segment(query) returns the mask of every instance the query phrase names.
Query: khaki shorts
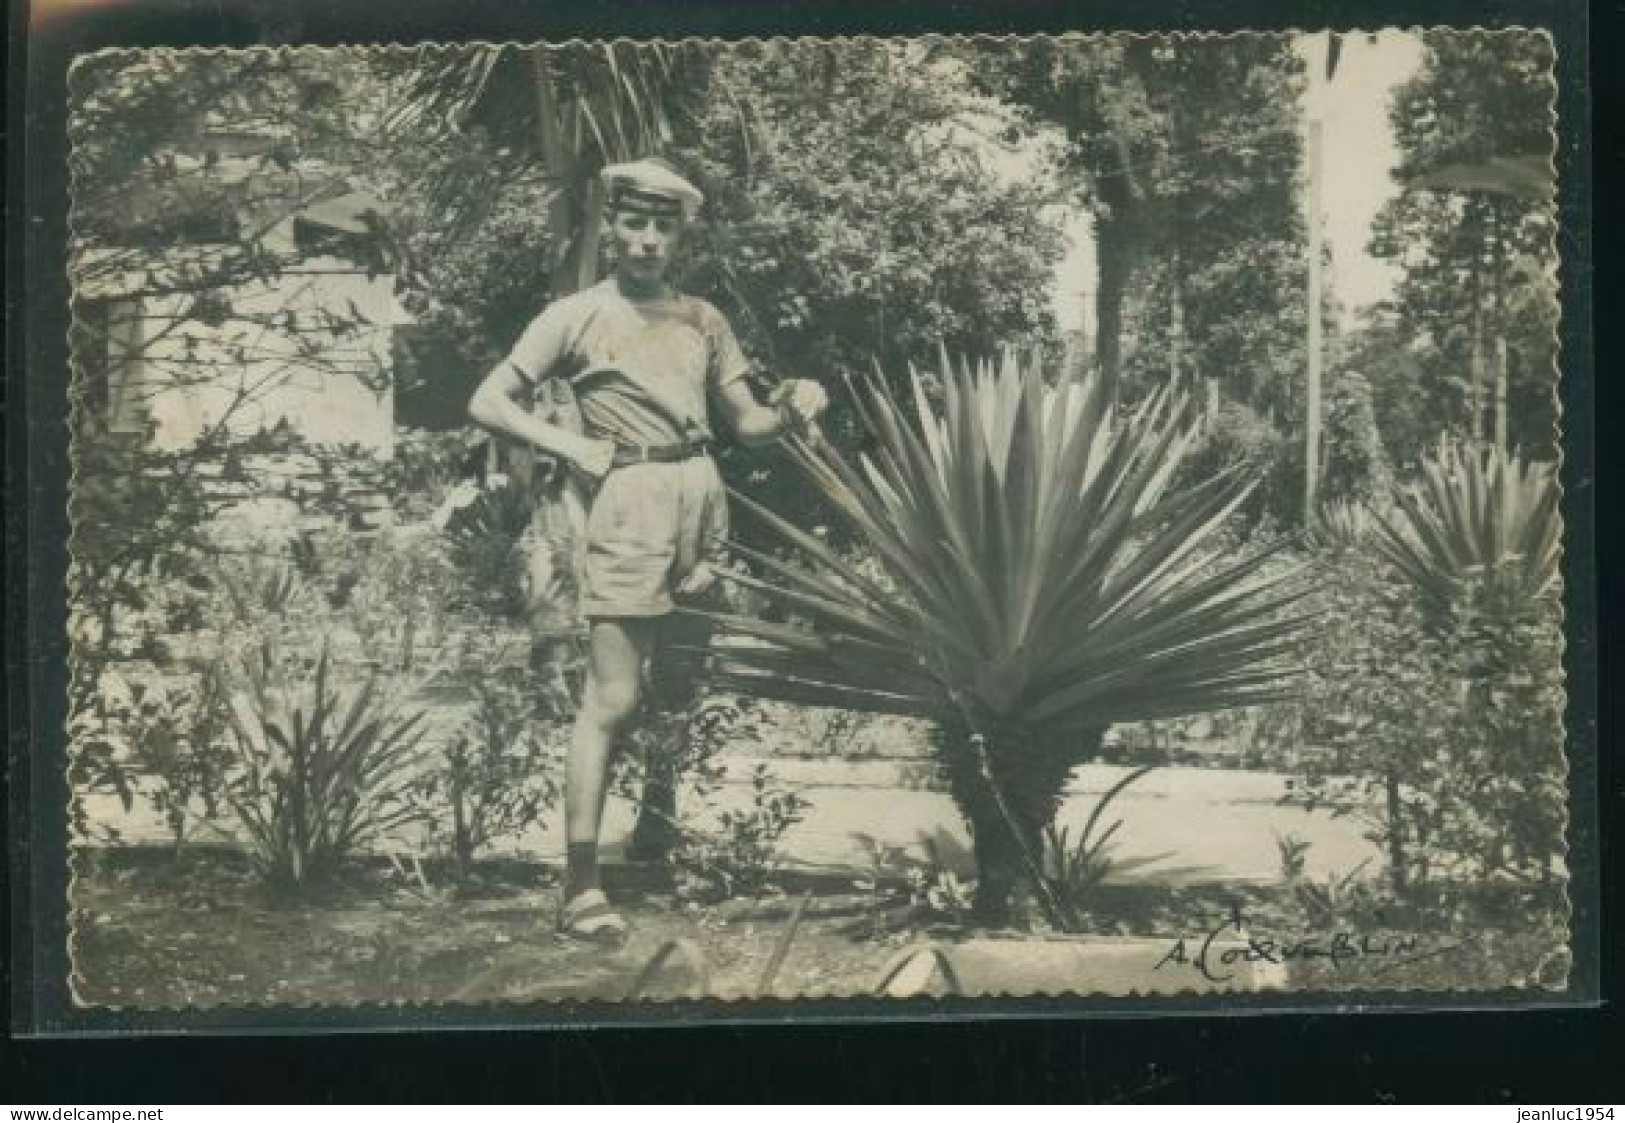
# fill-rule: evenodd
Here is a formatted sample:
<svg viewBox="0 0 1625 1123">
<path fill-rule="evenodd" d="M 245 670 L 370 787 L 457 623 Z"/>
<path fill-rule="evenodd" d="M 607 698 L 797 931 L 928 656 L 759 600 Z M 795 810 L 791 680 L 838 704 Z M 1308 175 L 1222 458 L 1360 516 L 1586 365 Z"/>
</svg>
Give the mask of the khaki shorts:
<svg viewBox="0 0 1625 1123">
<path fill-rule="evenodd" d="M 611 471 L 603 480 L 588 509 L 580 582 L 580 612 L 583 617 L 651 617 L 667 615 L 675 608 L 672 589 L 703 560 L 717 564 L 723 559 L 728 531 L 726 496 L 714 460 L 702 456 L 679 462 L 634 464 Z"/>
</svg>

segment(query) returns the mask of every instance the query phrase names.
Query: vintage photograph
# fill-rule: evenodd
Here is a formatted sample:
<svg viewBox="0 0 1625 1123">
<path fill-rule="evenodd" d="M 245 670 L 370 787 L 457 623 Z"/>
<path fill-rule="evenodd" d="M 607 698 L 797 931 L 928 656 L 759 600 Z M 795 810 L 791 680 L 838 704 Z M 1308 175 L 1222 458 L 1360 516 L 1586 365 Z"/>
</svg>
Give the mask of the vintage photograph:
<svg viewBox="0 0 1625 1123">
<path fill-rule="evenodd" d="M 71 994 L 83 1009 L 153 1011 L 507 1003 L 544 1021 L 581 1004 L 760 998 L 815 1012 L 820 998 L 1184 996 L 1213 1010 L 1255 995 L 1500 994 L 1550 1003 L 1570 986 L 1560 455 L 1554 45 L 1541 31 L 1426 29 L 1256 34 L 635 41 L 233 50 L 112 50 L 79 57 L 70 73 L 72 440 L 69 718 Z"/>
</svg>

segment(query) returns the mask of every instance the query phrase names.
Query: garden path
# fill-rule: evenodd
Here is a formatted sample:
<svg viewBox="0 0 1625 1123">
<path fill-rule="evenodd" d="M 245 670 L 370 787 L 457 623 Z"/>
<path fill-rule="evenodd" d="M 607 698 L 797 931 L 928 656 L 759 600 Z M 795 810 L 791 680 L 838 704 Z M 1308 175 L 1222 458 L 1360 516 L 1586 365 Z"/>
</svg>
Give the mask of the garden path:
<svg viewBox="0 0 1625 1123">
<path fill-rule="evenodd" d="M 1112 803 L 1100 827 L 1122 818 L 1113 853 L 1120 862 L 1166 854 L 1165 860 L 1131 870 L 1121 879 L 1167 884 L 1234 882 L 1269 883 L 1281 879 L 1276 837 L 1294 835 L 1313 844 L 1305 857 L 1310 877 L 1349 872 L 1368 859 L 1375 868 L 1380 856 L 1357 819 L 1279 805 L 1287 777 L 1274 773 L 1167 766 L 1140 780 Z M 969 874 L 966 833 L 948 794 L 920 787 L 926 776 L 919 759 L 816 760 L 776 758 L 765 761 L 780 782 L 809 801 L 805 819 L 788 831 L 781 845 L 791 867 L 868 869 L 870 864 L 862 837 L 923 854 L 923 838 L 936 836 L 944 863 Z M 1077 837 L 1102 792 L 1127 773 L 1123 768 L 1093 764 L 1079 770 L 1057 819 Z M 125 842 L 162 842 L 168 830 L 141 800 L 128 814 L 113 797 L 100 797 L 87 808 L 92 822 L 116 827 Z M 497 854 L 555 860 L 563 855 L 561 815 L 554 814 L 541 826 L 494 849 Z M 755 758 L 724 757 L 728 777 L 711 800 L 712 813 L 749 806 L 749 777 Z M 633 807 L 617 798 L 608 809 L 605 838 L 607 855 L 613 859 L 631 829 Z"/>
</svg>

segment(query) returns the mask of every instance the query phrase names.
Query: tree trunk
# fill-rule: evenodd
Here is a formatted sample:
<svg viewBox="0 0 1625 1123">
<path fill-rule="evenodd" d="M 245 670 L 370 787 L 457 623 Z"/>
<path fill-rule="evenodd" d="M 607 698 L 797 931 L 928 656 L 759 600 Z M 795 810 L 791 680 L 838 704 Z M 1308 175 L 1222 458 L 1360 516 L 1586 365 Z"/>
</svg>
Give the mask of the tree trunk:
<svg viewBox="0 0 1625 1123">
<path fill-rule="evenodd" d="M 1031 883 L 1036 868 L 1042 870 L 1045 829 L 1050 826 L 1059 807 L 1062 790 L 1075 765 L 1097 752 L 1104 729 L 1067 737 L 1065 752 L 1016 732 L 988 737 L 985 756 L 992 768 L 992 785 L 984 771 L 982 760 L 965 729 L 939 730 L 937 744 L 948 773 L 951 793 L 971 831 L 978 880 L 973 902 L 974 922 L 987 927 L 1008 927 L 1020 921 L 1014 906 L 1019 886 Z"/>
<path fill-rule="evenodd" d="M 1492 353 L 1494 376 L 1494 386 L 1492 402 L 1493 418 L 1493 437 L 1497 450 L 1508 450 L 1508 426 L 1507 407 L 1509 372 L 1508 367 L 1507 334 L 1505 225 L 1500 204 L 1492 204 L 1491 215 L 1492 242 L 1493 256 L 1491 269 L 1495 334 Z"/>
<path fill-rule="evenodd" d="M 1390 869 L 1390 883 L 1396 898 L 1403 900 L 1408 894 L 1407 859 L 1404 836 L 1403 811 L 1399 780 L 1396 772 L 1390 771 L 1384 775 L 1387 828 L 1387 844 Z"/>
<path fill-rule="evenodd" d="M 1096 221 L 1098 289 L 1096 295 L 1096 345 L 1100 374 L 1107 401 L 1114 405 L 1118 401 L 1122 366 L 1123 305 L 1134 270 L 1138 249 L 1130 223 L 1115 217 Z"/>
</svg>

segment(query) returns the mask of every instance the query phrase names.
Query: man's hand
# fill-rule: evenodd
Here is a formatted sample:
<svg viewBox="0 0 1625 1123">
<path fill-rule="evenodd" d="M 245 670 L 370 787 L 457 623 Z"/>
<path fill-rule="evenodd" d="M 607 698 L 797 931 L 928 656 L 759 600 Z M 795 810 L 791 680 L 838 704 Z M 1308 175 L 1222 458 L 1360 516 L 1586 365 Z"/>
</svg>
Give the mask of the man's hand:
<svg viewBox="0 0 1625 1123">
<path fill-rule="evenodd" d="M 716 582 L 717 576 L 711 564 L 701 561 L 677 583 L 675 591 L 678 596 L 685 599 L 700 596 L 709 590 Z"/>
<path fill-rule="evenodd" d="M 828 407 L 829 401 L 827 393 L 819 383 L 810 380 L 798 379 L 783 384 L 776 396 L 778 406 L 788 429 L 793 432 L 806 433 L 813 427 Z"/>
<path fill-rule="evenodd" d="M 613 465 L 615 446 L 612 441 L 599 439 L 586 439 L 574 458 L 575 467 L 592 481 L 600 480 L 608 473 Z"/>
</svg>

